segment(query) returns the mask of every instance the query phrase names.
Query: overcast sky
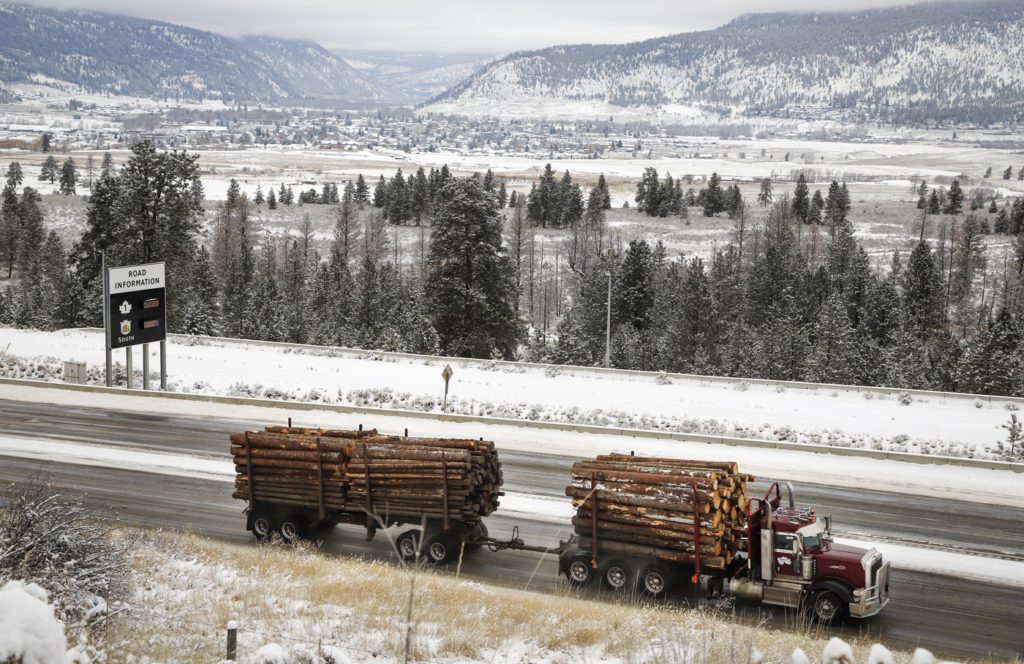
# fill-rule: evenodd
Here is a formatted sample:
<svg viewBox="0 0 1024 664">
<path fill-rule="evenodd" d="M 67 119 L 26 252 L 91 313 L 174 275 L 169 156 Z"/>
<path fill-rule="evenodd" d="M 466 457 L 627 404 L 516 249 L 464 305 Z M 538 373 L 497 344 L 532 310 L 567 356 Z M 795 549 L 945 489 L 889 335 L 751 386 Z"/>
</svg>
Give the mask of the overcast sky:
<svg viewBox="0 0 1024 664">
<path fill-rule="evenodd" d="M 32 5 L 98 10 L 168 21 L 231 35 L 260 34 L 313 39 L 327 47 L 445 52 L 466 51 L 497 53 L 568 43 L 622 43 L 675 33 L 714 28 L 743 13 L 786 10 L 809 11 L 822 9 L 847 10 L 910 4 L 907 0 L 702 0 L 646 0 L 638 2 L 616 0 L 364 0 L 20 0 Z"/>
</svg>

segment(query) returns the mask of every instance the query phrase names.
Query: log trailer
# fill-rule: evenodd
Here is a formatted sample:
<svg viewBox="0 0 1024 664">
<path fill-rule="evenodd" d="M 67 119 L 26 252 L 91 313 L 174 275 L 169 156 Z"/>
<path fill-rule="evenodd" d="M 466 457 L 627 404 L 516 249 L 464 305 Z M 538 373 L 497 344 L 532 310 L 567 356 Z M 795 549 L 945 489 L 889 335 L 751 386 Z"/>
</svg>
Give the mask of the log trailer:
<svg viewBox="0 0 1024 664">
<path fill-rule="evenodd" d="M 807 611 L 817 622 L 832 623 L 847 617 L 864 618 L 878 614 L 889 602 L 889 565 L 877 551 L 838 544 L 831 537 L 831 519 L 795 505 L 792 484 L 785 483 L 789 500 L 783 505 L 781 486 L 775 482 L 761 499 L 746 499 L 746 480 L 754 478 L 738 474 L 734 463 L 691 462 L 612 455 L 576 464 L 567 494 L 573 497 L 575 534 L 555 547 L 533 546 L 520 539 L 518 526 L 507 541 L 490 536 L 481 518 L 496 509 L 501 465 L 491 443 L 378 437 L 376 433 L 297 429 L 290 426 L 232 435 L 237 476 L 234 497 L 246 500 L 246 527 L 259 539 L 278 536 L 287 541 L 314 536 L 315 530 L 343 523 L 365 527 L 368 542 L 379 529 L 412 524 L 392 542 L 401 559 L 442 565 L 485 546 L 492 551 L 517 550 L 556 555 L 560 573 L 576 588 L 599 583 L 611 592 L 638 592 L 657 599 L 686 583 L 706 582 L 708 592 Z M 734 491 L 731 499 L 722 499 L 727 481 Z"/>
</svg>

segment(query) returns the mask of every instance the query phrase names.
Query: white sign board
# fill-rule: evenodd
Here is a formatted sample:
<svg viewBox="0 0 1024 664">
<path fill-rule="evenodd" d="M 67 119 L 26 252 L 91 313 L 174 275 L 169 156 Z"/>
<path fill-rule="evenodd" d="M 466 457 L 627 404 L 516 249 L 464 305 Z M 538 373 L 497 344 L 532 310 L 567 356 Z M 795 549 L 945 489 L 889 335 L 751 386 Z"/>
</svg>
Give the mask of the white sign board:
<svg viewBox="0 0 1024 664">
<path fill-rule="evenodd" d="M 110 295 L 146 290 L 165 288 L 165 263 L 151 263 L 153 264 L 114 268 L 109 268 L 109 291 Z"/>
</svg>

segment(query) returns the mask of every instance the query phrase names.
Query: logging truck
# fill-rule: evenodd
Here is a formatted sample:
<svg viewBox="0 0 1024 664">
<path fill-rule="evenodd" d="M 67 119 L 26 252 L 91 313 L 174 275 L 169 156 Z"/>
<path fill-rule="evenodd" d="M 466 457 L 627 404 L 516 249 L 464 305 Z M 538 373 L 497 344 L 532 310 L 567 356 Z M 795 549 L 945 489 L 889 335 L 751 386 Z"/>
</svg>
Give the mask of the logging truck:
<svg viewBox="0 0 1024 664">
<path fill-rule="evenodd" d="M 848 616 L 861 619 L 879 613 L 889 601 L 889 566 L 877 551 L 837 544 L 832 540 L 830 519 L 795 505 L 792 486 L 787 482 L 788 502 L 784 506 L 780 484 L 773 483 L 762 499 L 747 498 L 747 483 L 755 478 L 739 472 L 735 462 L 690 461 L 611 454 L 575 463 L 566 492 L 575 508 L 574 533 L 556 547 L 532 546 L 520 538 L 517 526 L 508 540 L 491 537 L 482 519 L 498 508 L 502 473 L 493 442 L 380 436 L 376 432 L 293 428 L 289 425 L 231 435 L 231 447 L 236 469 L 234 497 L 246 501 L 247 528 L 259 539 L 277 536 L 287 541 L 313 536 L 316 529 L 343 523 L 364 526 L 369 541 L 379 529 L 412 525 L 394 539 L 394 549 L 404 561 L 424 560 L 440 566 L 477 549 L 530 551 L 557 556 L 560 573 L 575 587 L 600 584 L 612 592 L 635 592 L 661 598 L 686 582 L 706 584 L 709 594 L 725 594 L 778 606 L 803 609 L 820 622 L 831 623 Z"/>
</svg>

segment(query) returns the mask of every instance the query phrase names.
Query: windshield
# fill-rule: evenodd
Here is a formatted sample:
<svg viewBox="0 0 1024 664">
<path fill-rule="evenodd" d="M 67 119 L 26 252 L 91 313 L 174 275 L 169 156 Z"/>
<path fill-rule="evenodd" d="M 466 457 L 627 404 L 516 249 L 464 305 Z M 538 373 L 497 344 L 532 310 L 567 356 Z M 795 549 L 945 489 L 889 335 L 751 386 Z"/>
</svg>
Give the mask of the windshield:
<svg viewBox="0 0 1024 664">
<path fill-rule="evenodd" d="M 802 537 L 804 550 L 811 550 L 821 548 L 823 542 L 824 530 L 824 526 L 820 520 L 799 529 L 796 533 Z"/>
</svg>

